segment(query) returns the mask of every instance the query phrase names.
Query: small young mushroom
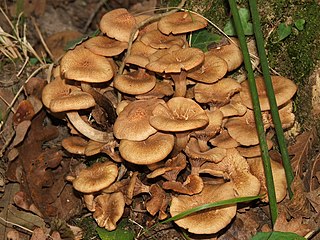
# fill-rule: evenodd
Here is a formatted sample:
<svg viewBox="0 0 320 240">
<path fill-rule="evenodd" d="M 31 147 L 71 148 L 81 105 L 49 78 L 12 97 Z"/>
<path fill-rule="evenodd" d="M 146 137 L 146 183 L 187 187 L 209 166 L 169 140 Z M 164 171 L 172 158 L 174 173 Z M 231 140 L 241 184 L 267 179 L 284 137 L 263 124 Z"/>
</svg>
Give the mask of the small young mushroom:
<svg viewBox="0 0 320 240">
<path fill-rule="evenodd" d="M 232 204 L 217 208 L 213 208 L 198 212 L 185 217 L 175 221 L 177 225 L 188 230 L 189 232 L 197 234 L 212 234 L 218 232 L 229 224 L 236 214 L 236 210 L 237 208 L 236 204 Z M 206 204 L 234 198 L 234 195 L 232 183 L 226 183 L 217 185 L 209 184 L 205 184 L 202 193 L 190 196 L 183 195 L 173 196 L 170 206 L 170 212 L 173 217 L 180 213 L 195 207 Z"/>
<path fill-rule="evenodd" d="M 151 46 L 152 48 L 159 49 L 169 48 L 173 45 L 177 45 L 182 48 L 185 44 L 185 36 L 173 35 L 166 35 L 162 34 L 159 30 L 154 30 L 149 32 L 148 32 L 141 36 L 140 41 L 147 45 L 147 46 Z"/>
<path fill-rule="evenodd" d="M 62 147 L 66 149 L 69 152 L 73 154 L 78 154 L 83 155 L 85 152 L 86 148 L 88 145 L 88 141 L 82 138 L 83 137 L 73 136 L 69 136 L 71 137 L 64 138 L 61 143 Z"/>
<path fill-rule="evenodd" d="M 200 193 L 203 189 L 204 184 L 202 179 L 199 175 L 195 174 L 191 174 L 187 176 L 186 180 L 182 183 L 178 181 L 168 181 L 163 183 L 163 188 L 167 190 L 172 190 L 179 193 L 190 195 L 192 195 Z"/>
</svg>

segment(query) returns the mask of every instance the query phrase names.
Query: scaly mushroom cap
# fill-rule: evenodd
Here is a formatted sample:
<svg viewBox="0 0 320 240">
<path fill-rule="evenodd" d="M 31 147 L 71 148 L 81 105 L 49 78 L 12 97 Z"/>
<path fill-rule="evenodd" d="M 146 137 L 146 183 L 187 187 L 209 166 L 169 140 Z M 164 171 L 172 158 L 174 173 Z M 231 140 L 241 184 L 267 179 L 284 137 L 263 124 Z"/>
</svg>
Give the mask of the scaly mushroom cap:
<svg viewBox="0 0 320 240">
<path fill-rule="evenodd" d="M 115 230 L 117 226 L 116 224 L 117 222 L 122 216 L 124 212 L 125 204 L 124 195 L 120 192 L 114 192 L 116 193 L 107 194 L 103 194 L 98 196 L 94 199 L 95 203 L 95 211 L 93 214 L 93 216 L 97 223 L 100 227 L 103 227 L 109 231 Z"/>
<path fill-rule="evenodd" d="M 115 88 L 124 93 L 130 94 L 133 95 L 143 94 L 148 92 L 154 88 L 156 83 L 156 77 L 146 72 L 142 69 L 140 69 L 135 71 L 124 74 L 119 75 L 114 79 L 113 84 Z"/>
<path fill-rule="evenodd" d="M 270 158 L 272 172 L 273 180 L 274 180 L 275 192 L 277 202 L 281 202 L 286 196 L 287 192 L 287 185 L 284 168 L 281 164 L 271 159 Z M 250 167 L 250 172 L 259 179 L 261 184 L 261 188 L 259 194 L 265 194 L 265 196 L 266 197 L 262 198 L 262 201 L 266 202 L 270 201 L 268 199 L 266 182 L 265 177 L 263 165 L 261 157 L 256 157 L 258 158 L 250 158 L 247 160 Z"/>
<path fill-rule="evenodd" d="M 235 42 L 235 44 L 231 42 L 226 45 L 221 46 L 216 48 L 212 48 L 208 51 L 209 53 L 217 56 L 223 59 L 227 62 L 229 72 L 234 70 L 240 66 L 242 64 L 243 60 L 243 55 L 241 50 L 239 46 L 239 42 L 238 39 L 234 38 L 230 38 Z"/>
<path fill-rule="evenodd" d="M 157 30 L 153 30 L 144 34 L 140 39 L 140 41 L 147 45 L 152 47 L 156 49 L 170 48 L 173 45 L 177 45 L 182 48 L 184 46 L 185 42 L 183 38 L 181 36 L 167 35 L 162 34 L 161 32 Z"/>
<path fill-rule="evenodd" d="M 236 214 L 236 210 L 237 208 L 236 204 L 231 204 L 223 207 L 208 209 L 207 210 L 198 212 L 175 221 L 177 225 L 188 230 L 189 232 L 197 234 L 211 234 L 215 233 L 219 231 L 228 225 Z M 177 196 L 173 196 L 170 207 L 170 212 L 173 217 L 182 212 L 201 205 L 205 204 L 234 198 L 233 188 L 232 183 L 223 183 L 225 184 L 213 185 L 205 184 L 203 189 L 201 193 L 196 195 L 190 196 L 181 195 Z"/>
<path fill-rule="evenodd" d="M 108 36 L 124 42 L 129 42 L 130 35 L 132 31 L 136 24 L 136 21 L 133 15 L 130 14 L 127 9 L 123 8 L 119 8 L 111 11 L 105 14 L 102 18 L 100 22 L 100 30 Z M 138 37 L 138 30 L 137 33 L 134 38 Z"/>
<path fill-rule="evenodd" d="M 119 150 L 122 157 L 129 162 L 140 165 L 146 165 L 154 163 L 159 162 L 165 158 L 172 151 L 174 144 L 174 136 L 170 134 L 166 134 L 158 132 L 143 141 L 132 141 L 124 139 L 120 141 Z"/>
<path fill-rule="evenodd" d="M 180 49 L 163 56 L 158 59 L 147 64 L 146 67 L 148 70 L 161 73 L 163 72 L 168 73 L 178 73 L 182 71 L 182 70 L 186 70 L 187 71 L 192 69 L 201 64 L 204 60 L 204 54 L 200 49 L 196 48 L 186 48 L 184 49 Z"/>
<path fill-rule="evenodd" d="M 113 68 L 109 60 L 102 56 L 97 55 L 93 53 L 89 50 L 83 47 L 77 47 L 73 50 L 70 50 L 65 54 L 60 63 L 61 75 L 65 78 L 79 81 L 99 83 L 100 82 L 105 82 L 110 81 L 114 74 Z"/>
<path fill-rule="evenodd" d="M 102 189 L 107 187 L 113 183 L 115 181 L 118 174 L 118 170 L 117 165 L 111 162 L 106 162 L 100 163 L 98 162 L 87 168 L 81 170 L 79 173 L 72 182 L 73 186 L 77 191 L 85 193 L 91 193 L 96 192 Z"/>
<path fill-rule="evenodd" d="M 125 139 L 133 141 L 142 141 L 146 139 L 151 135 L 157 132 L 157 130 L 149 124 L 149 118 L 152 114 L 152 110 L 159 104 L 166 104 L 162 99 L 153 99 L 151 100 L 137 100 L 128 104 L 119 115 L 114 124 L 113 130 L 114 132 L 114 136 L 119 139 Z"/>
<path fill-rule="evenodd" d="M 105 36 L 97 36 L 91 38 L 85 42 L 84 43 L 84 47 L 88 49 L 95 54 L 110 57 L 118 55 L 124 51 L 128 47 L 128 43 L 126 42 L 117 41 L 117 40 L 109 38 Z"/>
<path fill-rule="evenodd" d="M 171 14 L 160 19 L 158 23 L 158 29 L 163 33 L 167 35 L 171 33 L 176 34 L 185 33 L 201 29 L 206 27 L 207 25 L 207 21 L 201 16 L 194 14 L 190 12 L 177 12 L 172 14 Z"/>
<path fill-rule="evenodd" d="M 224 77 L 227 72 L 227 65 L 226 61 L 219 57 L 212 54 L 208 54 L 206 51 L 205 55 L 205 59 L 202 65 L 194 70 L 188 73 L 187 77 L 191 78 L 199 82 L 208 83 L 213 83 Z"/>
<path fill-rule="evenodd" d="M 286 103 L 293 97 L 297 90 L 296 84 L 292 81 L 284 77 L 278 76 L 271 76 L 272 83 L 274 90 L 277 106 L 280 106 Z M 261 111 L 270 110 L 270 106 L 265 86 L 263 77 L 260 76 L 255 78 L 260 103 Z M 240 93 L 240 96 L 243 104 L 247 106 L 248 108 L 253 109 L 250 91 L 248 81 L 241 82 L 242 89 Z"/>
<path fill-rule="evenodd" d="M 194 92 L 196 101 L 200 103 L 213 103 L 219 105 L 224 105 L 230 101 L 230 97 L 241 90 L 241 85 L 233 79 L 231 78 L 224 78 L 213 84 L 208 84 L 198 83 L 195 85 Z"/>
<path fill-rule="evenodd" d="M 179 132 L 186 131 L 199 128 L 205 126 L 209 121 L 208 117 L 206 113 L 196 102 L 191 99 L 186 98 L 182 97 L 174 97 L 169 100 L 166 104 L 159 104 L 155 107 L 149 120 L 150 124 L 155 128 L 159 130 L 173 132 Z"/>
</svg>

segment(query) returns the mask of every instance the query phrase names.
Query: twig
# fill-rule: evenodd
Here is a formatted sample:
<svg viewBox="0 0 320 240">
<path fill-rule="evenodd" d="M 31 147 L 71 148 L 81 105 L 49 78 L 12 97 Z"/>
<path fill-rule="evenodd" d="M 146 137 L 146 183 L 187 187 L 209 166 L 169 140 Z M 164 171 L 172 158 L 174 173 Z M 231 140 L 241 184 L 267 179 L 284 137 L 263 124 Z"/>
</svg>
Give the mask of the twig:
<svg viewBox="0 0 320 240">
<path fill-rule="evenodd" d="M 96 7 L 89 17 L 87 21 L 83 31 L 85 32 L 83 33 L 86 33 L 89 27 L 97 13 L 100 9 L 105 3 L 106 0 L 100 0 L 98 4 L 97 3 Z"/>
<path fill-rule="evenodd" d="M 163 17 L 171 14 L 176 12 L 181 9 L 184 5 L 186 1 L 187 0 L 181 0 L 181 1 L 178 6 L 174 9 L 168 12 L 158 14 L 151 17 L 137 24 L 131 32 L 131 33 L 128 44 L 128 48 L 124 58 L 123 61 L 122 61 L 118 71 L 118 75 L 121 75 L 123 72 L 126 60 L 129 55 L 130 55 L 132 46 L 134 40 L 134 36 L 135 36 L 139 29 L 150 23 L 154 21 L 156 21 Z"/>
<path fill-rule="evenodd" d="M 1 220 L 7 224 L 8 224 L 19 227 L 20 228 L 32 234 L 33 234 L 33 231 L 25 227 L 15 223 L 5 220 L 4 218 L 0 217 Z"/>
<path fill-rule="evenodd" d="M 23 65 L 19 71 L 16 75 L 16 77 L 19 77 L 22 73 L 29 60 L 29 56 L 27 56 L 27 58 L 25 60 Z"/>
</svg>

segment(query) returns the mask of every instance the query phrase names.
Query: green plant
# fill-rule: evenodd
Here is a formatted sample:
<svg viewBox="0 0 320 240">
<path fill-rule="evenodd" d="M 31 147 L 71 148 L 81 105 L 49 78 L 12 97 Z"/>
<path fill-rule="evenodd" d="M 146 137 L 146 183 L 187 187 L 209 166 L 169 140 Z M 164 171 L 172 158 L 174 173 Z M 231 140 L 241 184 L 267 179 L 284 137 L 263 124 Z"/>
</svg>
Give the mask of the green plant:
<svg viewBox="0 0 320 240">
<path fill-rule="evenodd" d="M 304 29 L 305 21 L 304 19 L 298 19 L 292 24 L 287 25 L 286 23 L 280 23 L 277 28 L 276 33 L 277 31 L 277 38 L 276 42 L 279 42 L 283 40 L 289 36 L 293 31 L 295 28 L 297 31 L 301 31 Z"/>
<path fill-rule="evenodd" d="M 221 40 L 221 36 L 220 35 L 209 32 L 207 29 L 203 29 L 193 33 L 191 37 L 191 46 L 197 48 L 198 48 L 205 52 L 209 50 L 207 48 L 210 44 L 219 42 Z"/>
<path fill-rule="evenodd" d="M 239 8 L 238 10 L 240 19 L 243 29 L 245 35 L 253 35 L 253 26 L 251 22 L 249 22 L 250 18 L 250 13 L 248 9 L 244 8 Z M 227 35 L 232 36 L 237 36 L 235 28 L 234 19 L 232 18 L 233 19 L 229 19 L 224 28 L 224 31 Z"/>
</svg>

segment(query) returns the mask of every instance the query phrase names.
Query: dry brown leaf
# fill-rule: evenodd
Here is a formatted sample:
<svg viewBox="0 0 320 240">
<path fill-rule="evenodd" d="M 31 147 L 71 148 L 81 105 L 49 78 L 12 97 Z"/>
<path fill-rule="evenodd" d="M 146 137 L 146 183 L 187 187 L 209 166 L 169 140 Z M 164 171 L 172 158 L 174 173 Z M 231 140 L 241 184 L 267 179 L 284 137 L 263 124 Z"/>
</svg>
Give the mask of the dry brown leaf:
<svg viewBox="0 0 320 240">
<path fill-rule="evenodd" d="M 280 212 L 274 226 L 274 231 L 287 232 L 292 232 L 297 234 L 301 236 L 305 236 L 311 229 L 306 225 L 302 223 L 302 217 L 297 218 L 293 218 L 289 221 L 287 221 L 285 212 Z"/>
<path fill-rule="evenodd" d="M 320 187 L 320 154 L 319 154 L 314 158 L 313 158 L 311 162 L 309 168 L 308 166 L 304 180 L 304 183 L 306 187 L 307 185 L 307 190 L 310 191 L 314 190 Z"/>
<path fill-rule="evenodd" d="M 16 146 L 23 141 L 28 130 L 30 128 L 31 122 L 30 120 L 25 120 L 17 125 L 16 130 L 16 135 L 13 141 L 12 146 L 12 147 Z"/>
<path fill-rule="evenodd" d="M 299 176 L 302 180 L 303 178 L 303 167 L 308 159 L 308 155 L 312 146 L 315 141 L 316 136 L 316 132 L 315 129 L 313 129 L 305 132 L 297 136 L 295 144 L 292 145 L 288 147 L 288 149 L 289 155 L 293 155 L 293 157 L 291 160 L 291 164 L 294 172 L 296 176 Z"/>
<path fill-rule="evenodd" d="M 313 207 L 316 212 L 319 213 L 320 213 L 320 187 L 318 187 L 318 188 L 314 190 L 309 192 L 308 194 L 307 192 L 307 197 L 309 201 Z"/>
</svg>

